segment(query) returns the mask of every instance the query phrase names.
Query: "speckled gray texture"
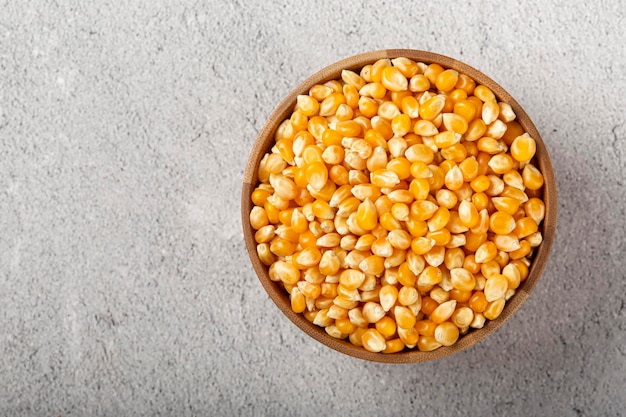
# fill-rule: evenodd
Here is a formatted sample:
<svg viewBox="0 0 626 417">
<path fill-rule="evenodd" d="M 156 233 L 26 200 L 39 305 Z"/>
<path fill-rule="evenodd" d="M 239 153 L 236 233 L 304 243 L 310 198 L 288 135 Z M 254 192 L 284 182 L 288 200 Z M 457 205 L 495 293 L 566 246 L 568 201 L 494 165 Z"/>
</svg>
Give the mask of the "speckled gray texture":
<svg viewBox="0 0 626 417">
<path fill-rule="evenodd" d="M 315 415 L 623 416 L 626 399 L 625 167 L 626 163 L 626 7 L 622 1 L 444 2 L 301 2 L 229 1 L 61 2 L 0 0 L 0 414 L 26 416 L 171 415 Z M 559 225 L 552 258 L 530 299 L 503 328 L 475 347 L 437 362 L 402 366 L 368 363 L 339 354 L 308 338 L 284 317 L 264 293 L 246 257 L 239 219 L 241 178 L 250 148 L 264 121 L 283 96 L 310 74 L 339 59 L 370 50 L 399 47 L 430 50 L 460 59 L 492 76 L 523 105 L 540 130 L 552 156 L 559 190 Z"/>
</svg>

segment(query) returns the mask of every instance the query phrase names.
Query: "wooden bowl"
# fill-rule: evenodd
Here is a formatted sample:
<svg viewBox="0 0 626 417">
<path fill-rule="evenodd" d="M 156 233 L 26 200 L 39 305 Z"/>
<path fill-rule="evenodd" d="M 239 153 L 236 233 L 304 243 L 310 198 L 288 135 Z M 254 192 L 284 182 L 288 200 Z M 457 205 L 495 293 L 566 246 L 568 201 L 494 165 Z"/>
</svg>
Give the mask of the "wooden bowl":
<svg viewBox="0 0 626 417">
<path fill-rule="evenodd" d="M 337 62 L 319 71 L 300 84 L 281 102 L 271 115 L 259 135 L 252 148 L 244 175 L 242 190 L 242 222 L 245 241 L 248 253 L 254 269 L 261 283 L 270 297 L 287 318 L 314 339 L 335 350 L 354 357 L 371 361 L 391 363 L 406 363 L 427 361 L 442 358 L 472 346 L 488 336 L 505 323 L 520 307 L 532 291 L 547 263 L 555 235 L 557 215 L 557 203 L 555 179 L 550 159 L 542 138 L 529 117 L 513 97 L 498 84 L 481 72 L 464 63 L 448 57 L 430 52 L 405 49 L 391 49 L 363 53 Z M 546 206 L 546 216 L 540 227 L 543 237 L 543 242 L 536 250 L 527 278 L 520 286 L 513 297 L 508 300 L 502 313 L 496 320 L 486 322 L 483 328 L 474 330 L 463 336 L 452 347 L 442 347 L 430 352 L 421 352 L 416 349 L 393 354 L 373 353 L 352 344 L 347 340 L 339 340 L 328 335 L 323 328 L 317 326 L 306 320 L 303 315 L 292 312 L 288 295 L 279 283 L 270 280 L 267 267 L 261 262 L 257 254 L 254 233 L 248 217 L 252 207 L 250 196 L 257 184 L 257 173 L 259 164 L 264 154 L 270 150 L 274 143 L 274 133 L 279 124 L 289 117 L 295 105 L 297 96 L 308 92 L 313 85 L 322 83 L 328 80 L 339 79 L 342 69 L 350 69 L 359 72 L 362 67 L 383 58 L 395 58 L 400 56 L 428 64 L 437 63 L 446 68 L 452 68 L 473 78 L 477 84 L 487 85 L 495 94 L 498 100 L 510 104 L 517 116 L 516 121 L 536 140 L 537 148 L 535 159 L 545 179 L 543 200 Z"/>
</svg>

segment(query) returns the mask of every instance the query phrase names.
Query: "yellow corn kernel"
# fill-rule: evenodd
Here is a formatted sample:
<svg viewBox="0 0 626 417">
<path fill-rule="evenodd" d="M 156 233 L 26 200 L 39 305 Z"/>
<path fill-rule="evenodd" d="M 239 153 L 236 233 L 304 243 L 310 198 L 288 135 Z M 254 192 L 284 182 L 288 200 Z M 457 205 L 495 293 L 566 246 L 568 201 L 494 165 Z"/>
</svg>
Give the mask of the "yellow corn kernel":
<svg viewBox="0 0 626 417">
<path fill-rule="evenodd" d="M 362 203 L 360 203 L 357 210 L 356 221 L 359 226 L 360 227 L 365 230 L 373 230 L 376 226 L 378 222 L 377 210 L 373 202 L 367 197 Z"/>
<path fill-rule="evenodd" d="M 442 229 L 446 226 L 450 219 L 450 214 L 449 210 L 445 207 L 439 207 L 430 218 L 427 223 L 428 227 L 431 232 L 437 231 Z"/>
<path fill-rule="evenodd" d="M 360 96 L 358 103 L 358 108 L 361 114 L 366 117 L 371 118 L 377 114 L 379 105 L 373 98 L 364 96 Z"/>
<path fill-rule="evenodd" d="M 524 134 L 514 139 L 511 145 L 510 151 L 512 157 L 516 160 L 520 162 L 526 162 L 531 160 L 534 156 L 536 152 L 536 143 L 534 139 L 526 134 Z"/>
<path fill-rule="evenodd" d="M 425 75 L 421 74 L 416 74 L 410 78 L 409 83 L 409 91 L 416 93 L 420 93 L 426 91 L 430 89 L 431 84 L 429 80 Z"/>
<path fill-rule="evenodd" d="M 498 196 L 500 197 L 494 197 L 490 200 L 498 211 L 506 213 L 512 216 L 519 210 L 520 202 L 517 198 Z"/>
<path fill-rule="evenodd" d="M 390 338 L 396 334 L 397 327 L 396 323 L 393 318 L 388 316 L 384 316 L 379 320 L 375 323 L 375 328 L 386 338 Z"/>
<path fill-rule="evenodd" d="M 494 101 L 496 100 L 495 94 L 486 86 L 482 85 L 479 85 L 474 88 L 473 94 L 483 102 Z"/>
<path fill-rule="evenodd" d="M 440 95 L 437 95 L 432 97 L 419 106 L 419 113 L 422 119 L 432 121 L 441 113 L 444 108 L 446 101 L 444 96 Z"/>
<path fill-rule="evenodd" d="M 437 349 L 442 346 L 439 342 L 438 343 L 434 337 L 435 336 L 420 336 L 418 340 L 417 345 L 418 349 L 423 352 L 429 352 Z"/>
<path fill-rule="evenodd" d="M 531 251 L 531 245 L 527 240 L 523 240 L 519 242 L 519 248 L 510 252 L 510 259 L 514 260 L 521 259 L 529 255 Z"/>
<path fill-rule="evenodd" d="M 317 199 L 312 204 L 312 209 L 313 213 L 317 218 L 322 219 L 333 219 L 335 214 L 334 210 L 329 205 L 326 201 Z"/>
<path fill-rule="evenodd" d="M 463 118 L 466 122 L 465 126 L 465 130 L 463 133 L 467 132 L 469 127 L 469 123 L 475 119 L 476 115 L 476 108 L 471 101 L 466 99 L 455 102 L 453 109 L 453 113 Z M 482 135 L 484 132 L 480 134 Z"/>
<path fill-rule="evenodd" d="M 463 137 L 464 140 L 469 141 L 476 141 L 483 137 L 486 132 L 487 127 L 482 119 L 475 119 L 469 123 L 468 128 Z"/>
<path fill-rule="evenodd" d="M 383 188 L 392 188 L 400 183 L 400 179 L 397 174 L 393 171 L 386 169 L 379 169 L 370 173 L 370 179 L 372 184 L 378 187 Z"/>
<path fill-rule="evenodd" d="M 516 223 L 512 215 L 502 211 L 498 211 L 493 213 L 490 217 L 489 224 L 490 230 L 495 233 L 501 235 L 505 235 L 511 233 L 515 229 Z"/>
<path fill-rule="evenodd" d="M 271 253 L 270 247 L 268 243 L 262 243 L 258 245 L 257 246 L 257 253 L 259 257 L 259 258 L 264 265 L 269 266 L 275 262 L 276 258 L 272 252 Z"/>
<path fill-rule="evenodd" d="M 455 87 L 457 83 L 459 74 L 456 70 L 448 69 L 443 71 L 438 74 L 435 80 L 435 85 L 440 91 L 444 92 L 448 92 L 452 91 Z"/>
<path fill-rule="evenodd" d="M 490 137 L 484 136 L 478 140 L 477 146 L 479 150 L 488 154 L 493 155 L 506 151 L 506 147 L 495 139 Z"/>
<path fill-rule="evenodd" d="M 449 319 L 455 310 L 457 302 L 455 300 L 451 300 L 443 303 L 436 307 L 432 313 L 430 314 L 430 318 L 434 323 L 439 324 L 444 322 Z"/>
<path fill-rule="evenodd" d="M 411 248 L 414 253 L 421 255 L 428 253 L 435 245 L 435 240 L 429 238 L 423 237 L 418 237 L 413 239 L 411 243 Z"/>
<path fill-rule="evenodd" d="M 431 286 L 439 284 L 442 281 L 443 275 L 440 269 L 435 266 L 430 265 L 425 267 L 423 271 L 419 275 L 416 283 L 420 286 Z"/>
<path fill-rule="evenodd" d="M 475 226 L 479 223 L 480 219 L 479 213 L 475 205 L 471 202 L 465 200 L 460 202 L 458 209 L 459 219 L 461 223 L 469 228 L 471 228 Z"/>
<path fill-rule="evenodd" d="M 397 92 L 398 91 L 403 91 L 408 89 L 408 80 L 402 73 L 399 69 L 393 66 L 387 66 L 381 70 L 381 77 L 380 81 L 384 87 L 391 91 Z"/>
<path fill-rule="evenodd" d="M 359 267 L 360 270 L 367 274 L 377 275 L 381 275 L 384 271 L 384 258 L 379 256 L 373 255 L 366 258 L 360 262 Z"/>
<path fill-rule="evenodd" d="M 503 310 L 505 305 L 505 298 L 501 298 L 488 303 L 487 307 L 483 313 L 485 318 L 490 320 L 494 320 L 499 317 Z"/>
<path fill-rule="evenodd" d="M 396 285 L 383 285 L 380 290 L 379 293 L 380 304 L 386 312 L 390 310 L 395 304 L 398 297 L 398 291 Z"/>
<path fill-rule="evenodd" d="M 339 280 L 340 288 L 350 291 L 355 290 L 362 284 L 365 279 L 365 274 L 359 270 L 353 269 L 347 269 L 342 271 L 340 275 Z"/>
<path fill-rule="evenodd" d="M 444 346 L 450 346 L 454 344 L 458 340 L 459 336 L 459 328 L 450 322 L 443 322 L 437 326 L 435 330 L 434 337 L 437 342 L 438 343 Z"/>
<path fill-rule="evenodd" d="M 519 287 L 521 280 L 521 274 L 519 270 L 515 265 L 510 263 L 506 265 L 503 269 L 502 274 L 507 280 L 508 285 L 508 289 L 516 289 Z"/>
<path fill-rule="evenodd" d="M 397 326 L 400 328 L 408 329 L 414 327 L 416 323 L 416 317 L 411 311 L 411 310 L 404 306 L 394 306 L 393 311 Z"/>
<path fill-rule="evenodd" d="M 524 168 L 522 172 L 522 176 L 524 183 L 525 187 L 531 190 L 538 190 L 544 185 L 544 180 L 543 176 L 539 170 L 535 166 L 531 164 L 527 164 Z"/>
<path fill-rule="evenodd" d="M 545 205 L 541 199 L 537 198 L 530 198 L 524 205 L 524 210 L 526 215 L 534 220 L 538 225 L 542 222 L 545 216 Z"/>
<path fill-rule="evenodd" d="M 294 256 L 294 262 L 298 265 L 302 266 L 304 268 L 308 268 L 314 266 L 318 264 L 322 258 L 322 254 L 319 249 L 315 248 L 305 248 L 296 255 L 298 256 Z"/>
<path fill-rule="evenodd" d="M 491 276 L 496 275 L 501 273 L 501 267 L 499 263 L 495 259 L 490 261 L 486 262 L 481 265 L 481 271 L 482 275 L 486 278 L 490 278 Z"/>
<path fill-rule="evenodd" d="M 458 143 L 461 139 L 461 135 L 452 130 L 447 130 L 439 133 L 434 136 L 435 145 L 439 148 L 444 149 L 442 148 L 447 148 Z"/>
<path fill-rule="evenodd" d="M 425 237 L 434 241 L 435 246 L 427 253 L 432 257 L 439 253 L 439 251 L 443 250 L 443 246 L 445 246 L 449 244 L 452 238 L 450 231 L 446 228 L 442 228 L 442 229 L 430 232 L 427 233 Z M 428 261 L 430 265 L 434 265 L 432 261 Z"/>
<path fill-rule="evenodd" d="M 359 93 L 362 97 L 366 97 L 374 99 L 381 99 L 385 97 L 387 90 L 381 83 L 377 82 L 368 83 L 360 89 L 359 88 Z"/>
<path fill-rule="evenodd" d="M 249 216 L 250 224 L 255 230 L 259 230 L 263 227 L 268 225 L 270 221 L 267 212 L 262 207 L 256 206 L 252 208 Z"/>
<path fill-rule="evenodd" d="M 489 188 L 490 184 L 489 178 L 485 175 L 480 175 L 470 181 L 470 185 L 472 188 L 476 193 L 480 193 L 485 191 Z"/>
<path fill-rule="evenodd" d="M 463 135 L 467 131 L 469 126 L 467 120 L 462 116 L 455 113 L 443 113 L 443 124 L 447 131 L 451 131 L 460 135 Z"/>
<path fill-rule="evenodd" d="M 475 261 L 480 264 L 487 262 L 494 259 L 497 254 L 497 247 L 492 241 L 488 241 L 483 243 L 476 249 L 475 254 Z"/>
<path fill-rule="evenodd" d="M 300 111 L 304 115 L 308 117 L 317 115 L 319 111 L 319 102 L 314 98 L 308 95 L 298 95 L 297 100 L 296 109 Z"/>
<path fill-rule="evenodd" d="M 327 275 L 334 275 L 338 273 L 340 268 L 340 260 L 333 251 L 325 251 L 322 256 L 319 263 L 319 270 L 322 274 Z"/>
<path fill-rule="evenodd" d="M 520 242 L 518 238 L 514 234 L 510 233 L 505 235 L 496 234 L 493 238 L 493 242 L 496 246 L 499 251 L 512 252 L 520 249 Z"/>
<path fill-rule="evenodd" d="M 397 281 L 401 284 L 405 286 L 411 286 L 415 285 L 417 278 L 410 268 L 407 262 L 402 262 L 398 269 L 397 277 Z"/>
<path fill-rule="evenodd" d="M 538 226 L 534 219 L 530 217 L 523 217 L 516 222 L 516 226 L 513 232 L 519 239 L 526 237 L 538 231 Z"/>
</svg>

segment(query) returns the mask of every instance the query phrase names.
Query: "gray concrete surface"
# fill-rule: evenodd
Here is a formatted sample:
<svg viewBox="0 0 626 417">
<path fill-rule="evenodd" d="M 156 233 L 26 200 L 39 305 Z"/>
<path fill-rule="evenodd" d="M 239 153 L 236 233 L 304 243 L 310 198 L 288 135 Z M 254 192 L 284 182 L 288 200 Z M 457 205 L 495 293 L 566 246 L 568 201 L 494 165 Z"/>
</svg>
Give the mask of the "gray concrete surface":
<svg viewBox="0 0 626 417">
<path fill-rule="evenodd" d="M 626 400 L 625 158 L 626 152 L 626 6 L 620 1 L 438 2 L 287 2 L 189 1 L 101 2 L 0 0 L 0 415 L 37 416 L 158 415 L 232 415 L 609 416 L 624 415 Z M 308 338 L 287 321 L 264 293 L 246 258 L 239 219 L 240 182 L 250 148 L 266 117 L 292 87 L 325 65 L 362 51 L 399 47 L 430 50 L 458 58 L 488 74 L 512 93 L 535 121 L 552 155 L 559 191 L 559 225 L 552 258 L 534 293 L 514 318 L 487 340 L 457 355 L 432 363 L 396 366 L 362 362 L 337 353 Z"/>
</svg>

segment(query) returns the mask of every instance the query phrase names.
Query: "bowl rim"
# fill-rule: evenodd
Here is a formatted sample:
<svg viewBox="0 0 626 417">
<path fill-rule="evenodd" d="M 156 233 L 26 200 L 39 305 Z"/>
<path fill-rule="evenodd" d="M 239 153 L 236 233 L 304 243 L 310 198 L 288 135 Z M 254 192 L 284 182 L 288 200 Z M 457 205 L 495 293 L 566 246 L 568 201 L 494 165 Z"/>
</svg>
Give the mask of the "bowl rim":
<svg viewBox="0 0 626 417">
<path fill-rule="evenodd" d="M 519 309 L 534 288 L 547 264 L 555 236 L 557 217 L 557 192 L 553 169 L 544 141 L 529 116 L 514 98 L 503 88 L 488 76 L 467 64 L 447 56 L 427 51 L 410 49 L 385 49 L 362 53 L 340 60 L 323 68 L 304 80 L 285 97 L 270 115 L 253 144 L 243 176 L 241 210 L 243 232 L 247 251 L 257 277 L 271 299 L 287 318 L 301 330 L 322 344 L 344 354 L 364 360 L 386 363 L 408 363 L 423 362 L 442 358 L 464 350 L 476 344 L 496 331 Z M 493 91 L 498 100 L 510 104 L 516 115 L 516 120 L 537 143 L 536 162 L 544 176 L 544 192 L 543 199 L 546 209 L 545 217 L 540 228 L 543 238 L 529 269 L 528 277 L 518 288 L 514 296 L 506 302 L 503 312 L 496 320 L 487 320 L 483 328 L 471 331 L 449 347 L 442 347 L 430 352 L 422 352 L 416 349 L 392 354 L 374 353 L 357 346 L 344 339 L 336 339 L 327 334 L 324 329 L 306 320 L 302 314 L 293 313 L 287 294 L 281 285 L 269 279 L 268 269 L 260 260 L 257 254 L 254 233 L 249 220 L 249 214 L 252 208 L 251 194 L 258 182 L 257 173 L 261 158 L 274 145 L 274 134 L 276 127 L 292 113 L 298 95 L 307 94 L 311 86 L 326 81 L 340 78 L 342 69 L 359 70 L 366 65 L 385 58 L 391 59 L 404 56 L 417 62 L 437 63 L 446 68 L 454 69 L 471 77 L 476 83 L 485 85 Z"/>
</svg>

